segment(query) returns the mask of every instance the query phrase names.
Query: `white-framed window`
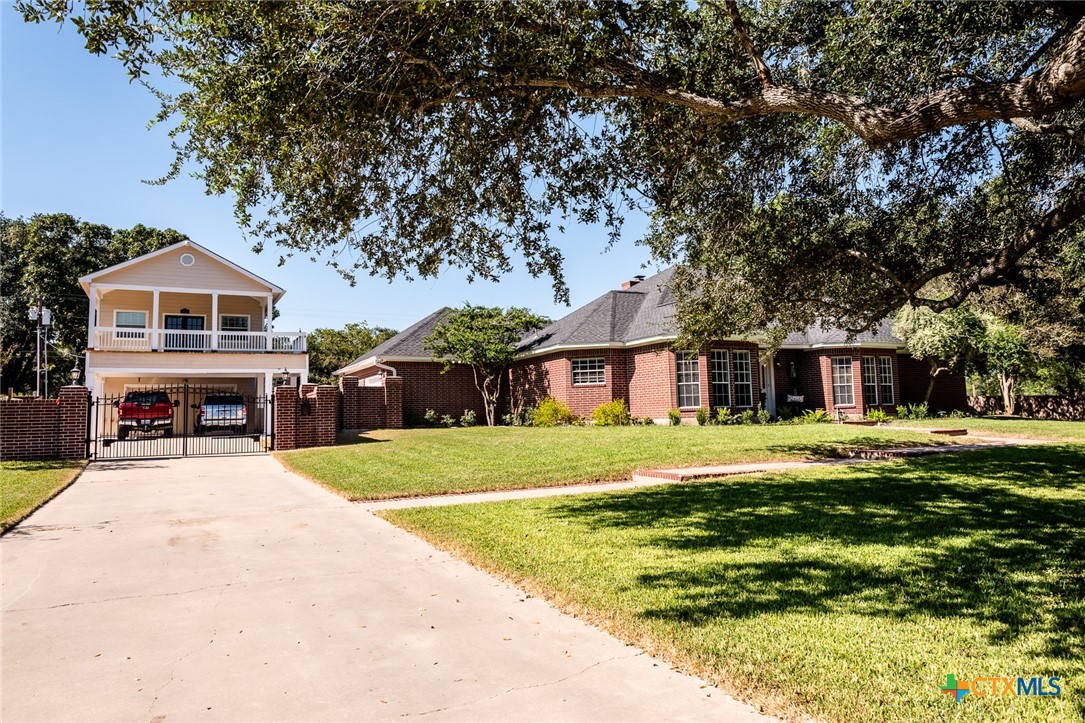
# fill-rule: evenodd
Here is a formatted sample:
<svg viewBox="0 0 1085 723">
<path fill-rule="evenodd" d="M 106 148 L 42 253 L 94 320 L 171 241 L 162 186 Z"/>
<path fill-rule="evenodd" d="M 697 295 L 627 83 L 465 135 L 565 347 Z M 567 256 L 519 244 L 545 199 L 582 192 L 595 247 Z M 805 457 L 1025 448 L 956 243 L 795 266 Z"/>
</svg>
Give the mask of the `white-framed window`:
<svg viewBox="0 0 1085 723">
<path fill-rule="evenodd" d="M 606 383 L 605 370 L 605 359 L 601 357 L 573 359 L 571 363 L 572 371 L 572 384 L 575 386 L 588 385 L 603 385 Z"/>
<path fill-rule="evenodd" d="M 893 366 L 892 357 L 885 356 L 878 359 L 880 372 L 880 385 L 882 404 L 891 405 L 895 403 L 893 379 Z"/>
<path fill-rule="evenodd" d="M 222 314 L 220 317 L 220 330 L 230 332 L 249 332 L 250 317 L 247 315 L 232 315 Z"/>
<path fill-rule="evenodd" d="M 122 310 L 114 310 L 114 328 L 137 329 L 147 329 L 147 311 Z M 116 332 L 116 338 L 123 339 L 137 339 L 145 337 L 143 332 Z"/>
<path fill-rule="evenodd" d="M 711 350 L 710 355 L 710 404 L 715 408 L 731 406 L 730 367 L 729 356 L 727 350 Z"/>
<path fill-rule="evenodd" d="M 852 362 L 852 357 L 832 357 L 831 362 L 831 371 L 833 391 L 833 406 L 854 406 L 854 396 Z"/>
<path fill-rule="evenodd" d="M 733 351 L 732 356 L 732 363 L 734 382 L 734 401 L 736 407 L 753 407 L 753 390 L 751 356 L 750 351 Z"/>
<path fill-rule="evenodd" d="M 870 406 L 876 406 L 879 404 L 878 385 L 878 375 L 877 360 L 875 357 L 865 356 L 862 359 L 862 379 L 864 403 Z"/>
<path fill-rule="evenodd" d="M 676 370 L 678 407 L 683 408 L 700 408 L 700 400 L 699 358 L 697 352 L 676 352 Z"/>
</svg>

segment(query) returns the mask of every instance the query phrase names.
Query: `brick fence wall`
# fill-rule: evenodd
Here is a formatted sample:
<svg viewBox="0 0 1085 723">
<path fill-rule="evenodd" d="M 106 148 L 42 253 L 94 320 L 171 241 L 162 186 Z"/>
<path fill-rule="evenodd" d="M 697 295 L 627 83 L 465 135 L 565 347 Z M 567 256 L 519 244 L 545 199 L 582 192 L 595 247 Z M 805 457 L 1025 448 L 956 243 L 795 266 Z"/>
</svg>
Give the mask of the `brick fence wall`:
<svg viewBox="0 0 1085 723">
<path fill-rule="evenodd" d="M 367 386 L 364 379 L 349 376 L 341 379 L 339 388 L 328 385 L 305 384 L 298 387 L 277 387 L 274 393 L 274 419 L 275 449 L 283 451 L 303 448 L 335 445 L 338 431 L 347 429 L 403 428 L 403 380 L 399 377 L 386 377 L 380 386 Z"/>
<path fill-rule="evenodd" d="M 61 388 L 58 399 L 44 399 L 0 401 L 0 460 L 81 459 L 86 456 L 86 436 L 88 405 L 88 390 L 81 386 L 66 386 Z"/>
</svg>

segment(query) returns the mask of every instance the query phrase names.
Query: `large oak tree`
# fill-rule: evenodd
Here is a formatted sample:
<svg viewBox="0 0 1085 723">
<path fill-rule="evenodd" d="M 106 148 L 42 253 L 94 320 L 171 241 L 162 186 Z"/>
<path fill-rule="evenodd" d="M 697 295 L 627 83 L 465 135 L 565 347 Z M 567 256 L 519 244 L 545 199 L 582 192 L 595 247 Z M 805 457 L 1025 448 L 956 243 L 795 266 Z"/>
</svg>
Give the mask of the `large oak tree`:
<svg viewBox="0 0 1085 723">
<path fill-rule="evenodd" d="M 187 161 L 197 165 L 212 193 L 236 193 L 238 217 L 259 239 L 292 251 L 354 250 L 331 257 L 344 274 L 433 275 L 451 265 L 488 279 L 506 271 L 519 254 L 533 273 L 551 275 L 557 298 L 567 298 L 550 224 L 603 221 L 617 234 L 627 208 L 643 209 L 652 219 L 645 240 L 660 259 L 682 262 L 675 286 L 684 329 L 691 337 L 797 328 L 822 317 L 861 330 L 906 303 L 940 312 L 989 287 L 1017 284 L 1035 268 L 1055 265 L 1080 252 L 1085 190 L 1082 166 L 1085 83 L 1085 7 L 1075 3 L 781 0 L 684 2 L 299 2 L 225 3 L 185 0 L 133 0 L 72 6 L 67 0 L 26 0 L 18 5 L 28 20 L 71 20 L 94 53 L 115 52 L 134 77 L 180 79 L 181 91 L 161 94 L 161 120 L 174 122 L 178 173 Z"/>
</svg>

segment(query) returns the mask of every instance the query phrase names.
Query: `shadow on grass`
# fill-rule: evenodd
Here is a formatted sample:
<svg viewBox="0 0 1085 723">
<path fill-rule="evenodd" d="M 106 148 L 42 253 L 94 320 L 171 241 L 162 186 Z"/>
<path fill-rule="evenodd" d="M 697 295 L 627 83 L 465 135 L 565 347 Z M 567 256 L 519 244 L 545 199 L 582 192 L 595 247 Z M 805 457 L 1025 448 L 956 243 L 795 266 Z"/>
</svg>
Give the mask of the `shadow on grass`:
<svg viewBox="0 0 1085 723">
<path fill-rule="evenodd" d="M 809 442 L 797 442 L 785 444 L 768 445 L 764 449 L 782 457 L 804 457 L 812 459 L 823 458 L 840 458 L 847 457 L 850 450 L 867 448 L 886 449 L 899 449 L 934 446 L 952 444 L 941 438 L 894 439 L 875 435 L 867 435 L 839 441 Z"/>
<path fill-rule="evenodd" d="M 831 612 L 902 618 L 919 615 L 973 619 L 991 643 L 1009 642 L 1024 632 L 1041 633 L 1038 653 L 1073 659 L 1085 654 L 1085 450 L 1081 446 L 1006 448 L 934 456 L 897 464 L 874 464 L 797 474 L 731 478 L 715 484 L 693 484 L 564 500 L 551 514 L 593 529 L 644 531 L 644 545 L 682 553 L 673 565 L 640 573 L 639 585 L 671 590 L 666 609 L 641 611 L 647 617 L 695 622 L 782 612 Z"/>
<path fill-rule="evenodd" d="M 349 446 L 361 444 L 382 443 L 391 441 L 386 439 L 379 439 L 369 436 L 369 432 L 365 431 L 352 430 L 338 433 L 336 441 L 336 446 Z"/>
</svg>

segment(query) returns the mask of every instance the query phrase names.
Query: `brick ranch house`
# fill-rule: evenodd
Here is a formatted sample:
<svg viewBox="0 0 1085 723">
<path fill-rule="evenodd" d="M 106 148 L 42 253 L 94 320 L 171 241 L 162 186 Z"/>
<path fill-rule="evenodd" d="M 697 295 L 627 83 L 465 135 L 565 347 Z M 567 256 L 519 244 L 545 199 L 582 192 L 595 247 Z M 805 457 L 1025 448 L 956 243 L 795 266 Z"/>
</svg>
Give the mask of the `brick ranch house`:
<svg viewBox="0 0 1085 723">
<path fill-rule="evenodd" d="M 648 278 L 636 277 L 521 341 L 517 360 L 507 373 L 504 408 L 532 406 L 548 395 L 565 402 L 577 415 L 586 416 L 602 403 L 625 398 L 633 415 L 666 422 L 668 409 L 679 408 L 684 419 L 692 420 L 700 407 L 765 410 L 774 415 L 783 404 L 795 409 L 822 409 L 855 417 L 877 408 L 894 414 L 898 404 L 922 402 L 929 382 L 929 363 L 910 357 L 902 340 L 892 335 L 889 322 L 850 341 L 843 330 L 814 327 L 788 337 L 774 354 L 758 338 L 724 338 L 696 350 L 676 351 L 675 302 L 667 287 L 673 268 Z M 457 417 L 470 408 L 482 417 L 482 404 L 470 368 L 457 365 L 448 372 L 424 350 L 424 340 L 451 309 L 443 307 L 336 372 L 337 375 L 365 379 L 386 375 L 403 377 L 403 415 L 407 423 L 418 423 L 427 409 Z M 941 375 L 930 398 L 932 409 L 967 409 L 965 382 L 960 376 Z"/>
</svg>

